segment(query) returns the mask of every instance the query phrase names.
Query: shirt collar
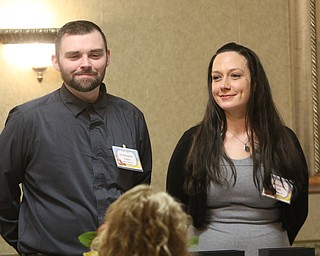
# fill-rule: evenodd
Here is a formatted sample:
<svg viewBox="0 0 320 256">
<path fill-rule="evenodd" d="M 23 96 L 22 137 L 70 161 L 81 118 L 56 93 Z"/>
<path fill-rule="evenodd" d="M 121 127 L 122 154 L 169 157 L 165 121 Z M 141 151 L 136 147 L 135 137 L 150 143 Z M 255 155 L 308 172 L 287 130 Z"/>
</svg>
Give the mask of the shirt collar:
<svg viewBox="0 0 320 256">
<path fill-rule="evenodd" d="M 94 110 L 99 116 L 103 118 L 106 110 L 105 97 L 106 99 L 106 91 L 107 93 L 106 87 L 104 83 L 103 82 L 100 86 L 100 91 L 98 100 L 94 103 L 93 104 L 89 104 L 84 102 L 74 95 L 68 90 L 64 84 L 62 86 L 60 90 L 60 96 L 62 100 L 64 103 L 75 116 L 77 116 L 82 112 L 88 107 Z"/>
</svg>

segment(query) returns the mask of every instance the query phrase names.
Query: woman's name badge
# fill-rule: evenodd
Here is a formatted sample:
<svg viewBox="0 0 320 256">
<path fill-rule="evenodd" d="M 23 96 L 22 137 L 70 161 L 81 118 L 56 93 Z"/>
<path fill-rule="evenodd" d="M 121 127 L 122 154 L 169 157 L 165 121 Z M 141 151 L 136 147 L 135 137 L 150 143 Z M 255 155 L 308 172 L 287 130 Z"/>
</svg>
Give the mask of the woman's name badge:
<svg viewBox="0 0 320 256">
<path fill-rule="evenodd" d="M 275 195 L 274 193 L 273 195 L 271 192 L 264 189 L 263 188 L 262 195 L 290 204 L 291 202 L 292 193 L 293 187 L 291 183 L 286 179 L 280 178 L 280 177 L 276 175 L 272 175 L 271 178 L 272 183 L 274 188 L 276 191 Z"/>
<path fill-rule="evenodd" d="M 112 148 L 115 160 L 118 168 L 128 169 L 131 170 L 136 171 L 143 172 L 143 169 L 140 160 L 138 151 L 135 149 L 131 149 L 124 147 L 126 146 L 122 147 L 112 146 Z"/>
</svg>

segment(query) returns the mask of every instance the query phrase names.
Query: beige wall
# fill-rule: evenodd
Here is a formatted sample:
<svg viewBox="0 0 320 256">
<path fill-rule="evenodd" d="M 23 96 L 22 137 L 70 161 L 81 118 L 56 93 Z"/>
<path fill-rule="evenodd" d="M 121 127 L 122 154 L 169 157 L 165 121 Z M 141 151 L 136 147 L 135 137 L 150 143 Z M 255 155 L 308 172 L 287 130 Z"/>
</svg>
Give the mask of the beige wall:
<svg viewBox="0 0 320 256">
<path fill-rule="evenodd" d="M 201 119 L 206 103 L 206 75 L 208 62 L 216 49 L 226 42 L 233 41 L 243 44 L 253 49 L 260 57 L 269 76 L 275 101 L 288 126 L 294 128 L 292 77 L 291 69 L 292 61 L 291 57 L 290 10 L 290 0 L 160 0 L 92 0 L 88 1 L 78 0 L 32 0 L 16 1 L 0 0 L 0 29 L 9 21 L 1 20 L 1 10 L 12 4 L 19 2 L 43 7 L 45 11 L 38 13 L 36 7 L 25 15 L 38 17 L 38 27 L 59 27 L 68 21 L 76 19 L 89 19 L 99 24 L 106 33 L 111 51 L 111 63 L 105 80 L 110 93 L 126 98 L 138 106 L 145 114 L 149 128 L 153 147 L 154 167 L 152 184 L 164 190 L 168 162 L 175 146 L 182 133 Z M 59 75 L 52 67 L 46 71 L 43 82 L 39 84 L 31 68 L 17 68 L 6 60 L 2 52 L 2 47 L 0 43 L 0 86 L 1 90 L 0 111 L 0 127 L 3 127 L 8 111 L 16 105 L 47 93 L 59 87 L 61 83 Z M 12 20 L 25 26 L 29 19 L 17 16 L 12 12 Z"/>
<path fill-rule="evenodd" d="M 69 20 L 78 19 L 89 19 L 99 24 L 106 31 L 111 51 L 111 63 L 105 79 L 109 92 L 128 99 L 137 105 L 145 114 L 148 123 L 153 146 L 154 160 L 153 183 L 164 189 L 166 168 L 173 149 L 182 132 L 201 119 L 206 103 L 206 87 L 207 65 L 214 51 L 224 43 L 234 41 L 247 45 L 258 53 L 270 78 L 275 100 L 288 125 L 292 127 L 292 112 L 290 108 L 292 104 L 290 66 L 290 54 L 288 1 L 282 0 L 214 0 L 205 0 L 197 1 L 187 0 L 171 1 L 167 0 L 153 1 L 144 0 L 70 1 L 60 0 L 30 1 L 46 4 L 54 16 L 52 24 L 42 24 L 39 19 L 39 26 L 59 27 Z M 29 68 L 16 70 L 14 64 L 9 64 L 0 51 L 1 71 L 1 96 L 0 121 L 2 126 L 10 109 L 17 104 L 44 94 L 58 88 L 61 84 L 59 75 L 52 67 L 45 71 L 45 76 L 41 85 L 36 81 L 34 71 Z M 10 1 L 0 0 L 0 6 L 9 5 Z"/>
</svg>

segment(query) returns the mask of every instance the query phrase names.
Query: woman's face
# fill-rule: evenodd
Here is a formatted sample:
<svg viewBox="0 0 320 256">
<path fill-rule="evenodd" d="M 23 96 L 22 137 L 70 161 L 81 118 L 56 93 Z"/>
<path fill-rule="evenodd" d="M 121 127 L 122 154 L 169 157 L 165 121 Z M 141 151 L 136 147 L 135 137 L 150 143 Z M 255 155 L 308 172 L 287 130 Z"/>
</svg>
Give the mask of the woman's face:
<svg viewBox="0 0 320 256">
<path fill-rule="evenodd" d="M 247 106 L 250 96 L 251 80 L 250 71 L 248 67 L 246 58 L 236 52 L 223 52 L 225 53 L 218 54 L 215 59 L 212 66 L 212 91 L 213 97 L 215 101 L 225 112 L 227 117 L 232 117 L 243 118 L 245 115 Z"/>
</svg>

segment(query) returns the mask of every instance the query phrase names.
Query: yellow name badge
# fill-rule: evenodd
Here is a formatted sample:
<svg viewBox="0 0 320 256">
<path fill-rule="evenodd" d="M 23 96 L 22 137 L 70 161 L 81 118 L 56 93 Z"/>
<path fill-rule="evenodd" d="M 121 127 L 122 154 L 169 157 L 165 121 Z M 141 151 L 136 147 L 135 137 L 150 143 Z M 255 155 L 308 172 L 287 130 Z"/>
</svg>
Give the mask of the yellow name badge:
<svg viewBox="0 0 320 256">
<path fill-rule="evenodd" d="M 280 178 L 279 176 L 275 175 L 272 174 L 271 179 L 273 186 L 277 193 L 273 194 L 269 191 L 267 191 L 264 189 L 263 188 L 262 195 L 290 204 L 291 202 L 292 193 L 293 187 L 291 183 L 286 179 Z"/>
<path fill-rule="evenodd" d="M 143 169 L 140 160 L 138 151 L 135 149 L 131 149 L 124 147 L 122 147 L 112 146 L 112 148 L 115 160 L 118 168 L 121 168 L 136 171 L 143 172 Z"/>
</svg>

